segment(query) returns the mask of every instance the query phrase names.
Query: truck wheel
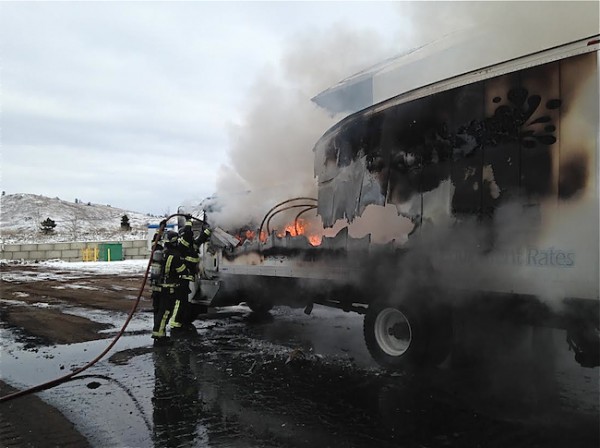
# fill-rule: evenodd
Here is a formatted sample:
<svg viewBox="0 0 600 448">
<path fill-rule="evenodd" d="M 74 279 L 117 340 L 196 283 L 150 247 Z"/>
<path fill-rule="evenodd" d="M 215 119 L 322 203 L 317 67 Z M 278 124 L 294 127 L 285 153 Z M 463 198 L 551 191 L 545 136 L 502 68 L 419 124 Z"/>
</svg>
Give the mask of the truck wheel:
<svg viewBox="0 0 600 448">
<path fill-rule="evenodd" d="M 414 301 L 407 303 L 396 304 L 382 303 L 374 303 L 369 306 L 364 321 L 364 336 L 367 347 L 373 358 L 384 367 L 392 369 L 398 369 L 406 367 L 429 366 L 436 366 L 445 361 L 452 350 L 453 338 L 452 313 L 451 307 L 439 303 L 426 307 Z"/>
<path fill-rule="evenodd" d="M 246 303 L 249 308 L 254 312 L 260 314 L 266 313 L 270 311 L 273 307 L 273 303 L 268 301 L 248 300 L 247 299 Z"/>
<path fill-rule="evenodd" d="M 421 363 L 427 343 L 423 327 L 415 312 L 400 304 L 394 305 L 383 303 L 373 303 L 369 307 L 365 316 L 363 329 L 366 345 L 372 357 L 385 368 L 396 369 L 407 366 Z"/>
</svg>

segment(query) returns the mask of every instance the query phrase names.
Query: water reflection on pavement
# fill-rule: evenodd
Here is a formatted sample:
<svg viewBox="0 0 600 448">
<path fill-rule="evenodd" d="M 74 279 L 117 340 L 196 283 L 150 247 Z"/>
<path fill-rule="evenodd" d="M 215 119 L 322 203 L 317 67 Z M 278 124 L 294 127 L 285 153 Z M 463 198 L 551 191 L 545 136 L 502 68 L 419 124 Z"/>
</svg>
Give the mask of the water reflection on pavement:
<svg viewBox="0 0 600 448">
<path fill-rule="evenodd" d="M 317 355 L 310 339 L 314 334 L 309 325 L 283 328 L 287 324 L 285 315 L 279 315 L 275 320 L 267 319 L 262 323 L 251 316 L 246 317 L 244 326 L 230 334 L 231 327 L 215 328 L 209 337 L 179 341 L 172 347 L 154 351 L 155 381 L 153 405 L 155 446 L 289 446 L 350 447 L 425 446 L 494 446 L 501 447 L 558 446 L 598 447 L 598 405 L 597 386 L 585 378 L 598 378 L 598 369 L 584 370 L 584 377 L 576 377 L 574 390 L 569 390 L 569 372 L 543 369 L 533 358 L 528 364 L 526 351 L 519 347 L 508 357 L 490 362 L 453 366 L 400 374 L 391 374 L 374 367 L 358 366 L 353 357 L 361 355 L 348 350 L 343 358 Z M 333 345 L 344 345 L 344 337 L 330 338 Z M 339 332 L 351 330 L 352 324 Z M 317 343 L 324 344 L 320 334 Z"/>
<path fill-rule="evenodd" d="M 176 340 L 171 347 L 152 348 L 148 334 L 123 337 L 110 359 L 102 361 L 86 372 L 87 376 L 39 394 L 63 413 L 94 446 L 145 447 L 191 446 L 196 447 L 510 447 L 599 447 L 598 369 L 582 369 L 574 363 L 559 331 L 506 328 L 487 324 L 462 329 L 472 337 L 462 343 L 448 361 L 438 368 L 400 373 L 387 372 L 373 364 L 362 342 L 362 317 L 326 309 L 317 309 L 308 317 L 299 310 L 277 309 L 271 315 L 259 316 L 243 311 L 223 313 L 195 323 L 199 334 Z M 20 387 L 35 384 L 55 373 L 80 365 L 102 349 L 106 341 L 96 341 L 24 351 L 11 342 L 2 359 L 2 378 Z"/>
</svg>

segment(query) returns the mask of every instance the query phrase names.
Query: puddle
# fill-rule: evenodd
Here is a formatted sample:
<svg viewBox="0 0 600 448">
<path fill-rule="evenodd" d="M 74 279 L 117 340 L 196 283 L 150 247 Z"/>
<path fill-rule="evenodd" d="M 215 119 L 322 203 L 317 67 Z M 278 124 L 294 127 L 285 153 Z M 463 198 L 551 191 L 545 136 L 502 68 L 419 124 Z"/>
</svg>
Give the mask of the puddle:
<svg viewBox="0 0 600 448">
<path fill-rule="evenodd" d="M 113 327 L 98 331 L 102 334 L 110 334 L 120 330 L 127 317 L 127 313 L 122 313 L 113 311 L 101 310 L 91 310 L 88 308 L 83 308 L 66 306 L 61 308 L 61 313 L 74 315 L 80 317 L 84 317 L 95 322 L 111 325 Z M 138 310 L 132 318 L 126 329 L 126 333 L 135 333 L 147 330 L 152 327 L 152 321 L 153 317 L 151 313 L 143 313 Z"/>
<path fill-rule="evenodd" d="M 122 312 L 97 309 L 93 311 L 89 308 L 73 306 L 64 303 L 51 303 L 41 302 L 29 303 L 16 300 L 4 299 L 0 299 L 0 304 L 4 304 L 14 306 L 33 307 L 51 309 L 59 311 L 64 314 L 72 315 L 85 318 L 98 323 L 110 325 L 111 327 L 98 332 L 102 334 L 110 334 L 120 330 L 126 319 L 128 314 Z M 134 315 L 127 328 L 126 333 L 134 333 L 145 331 L 152 326 L 152 314 L 142 312 L 138 310 Z M 132 298 L 137 300 L 137 297 Z"/>
</svg>

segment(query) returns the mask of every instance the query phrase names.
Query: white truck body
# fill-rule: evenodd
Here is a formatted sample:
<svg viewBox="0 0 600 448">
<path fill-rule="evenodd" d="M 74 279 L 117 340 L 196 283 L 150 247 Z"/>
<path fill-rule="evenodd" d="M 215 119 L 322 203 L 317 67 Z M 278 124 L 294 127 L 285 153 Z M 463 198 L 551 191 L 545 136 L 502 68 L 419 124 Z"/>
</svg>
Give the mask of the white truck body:
<svg viewBox="0 0 600 448">
<path fill-rule="evenodd" d="M 438 244 L 430 249 L 433 263 L 450 277 L 460 278 L 466 287 L 479 288 L 483 285 L 494 291 L 591 299 L 599 299 L 599 112 L 599 44 L 597 35 L 574 42 L 473 71 L 398 95 L 348 117 L 326 134 L 315 148 L 315 170 L 319 183 L 319 213 L 329 226 L 339 219 L 355 219 L 370 204 L 393 204 L 424 233 L 433 232 L 444 235 L 440 228 L 450 229 L 445 235 L 459 240 L 459 244 Z M 482 241 L 474 241 L 471 247 L 459 224 L 472 217 L 483 218 L 495 240 L 479 250 Z M 392 75 L 383 73 L 383 81 L 374 84 L 374 92 L 385 90 Z M 378 143 L 366 142 L 374 126 L 379 126 Z M 476 276 L 460 275 L 465 269 L 474 270 Z M 481 226 L 473 225 L 467 231 L 481 230 Z"/>
</svg>

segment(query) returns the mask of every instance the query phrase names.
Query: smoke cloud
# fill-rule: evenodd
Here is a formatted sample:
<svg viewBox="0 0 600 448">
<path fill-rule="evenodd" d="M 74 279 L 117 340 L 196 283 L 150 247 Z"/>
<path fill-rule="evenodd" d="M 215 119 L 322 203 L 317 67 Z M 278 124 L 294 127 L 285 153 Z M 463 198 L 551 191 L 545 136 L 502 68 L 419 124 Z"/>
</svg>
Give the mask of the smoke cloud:
<svg viewBox="0 0 600 448">
<path fill-rule="evenodd" d="M 397 2 L 397 9 L 400 16 L 408 18 L 412 26 L 405 30 L 400 30 L 400 34 L 409 48 L 417 47 L 446 37 L 451 34 L 465 30 L 484 29 L 493 29 L 498 33 L 497 39 L 502 40 L 502 36 L 525 30 L 530 39 L 536 39 L 538 35 L 545 37 L 559 34 L 567 34 L 574 29 L 599 27 L 598 2 L 590 1 L 512 1 L 508 2 L 492 1 L 425 1 L 421 2 Z"/>
<path fill-rule="evenodd" d="M 221 167 L 217 182 L 218 212 L 212 216 L 222 227 L 237 228 L 259 221 L 269 208 L 280 201 L 299 196 L 316 197 L 316 184 L 313 173 L 313 146 L 322 134 L 340 118 L 331 116 L 312 102 L 310 98 L 343 78 L 392 54 L 392 47 L 375 32 L 370 30 L 356 30 L 340 24 L 330 29 L 297 36 L 290 41 L 278 67 L 267 67 L 255 82 L 246 100 L 247 108 L 242 123 L 230 126 L 230 138 L 229 163 Z"/>
<path fill-rule="evenodd" d="M 594 2 L 512 2 L 508 5 L 504 2 L 397 2 L 398 24 L 408 23 L 384 37 L 373 28 L 355 29 L 342 24 L 316 32 L 312 30 L 289 40 L 287 47 L 277 66 L 265 68 L 250 90 L 244 103 L 247 108 L 240 123 L 232 124 L 229 129 L 230 145 L 227 164 L 221 166 L 218 176 L 212 218 L 215 223 L 227 229 L 255 226 L 269 209 L 278 202 L 298 196 L 316 197 L 312 148 L 322 134 L 343 117 L 333 117 L 310 101 L 313 96 L 343 79 L 386 58 L 466 30 L 494 28 L 498 30 L 498 39 L 509 30 L 527 30 L 533 38 L 548 33 L 562 33 L 570 26 L 577 26 L 579 20 L 599 21 L 594 15 Z M 405 240 L 412 227 L 401 216 L 390 222 L 388 210 L 370 210 L 371 219 L 366 219 L 350 228 L 350 235 L 357 236 L 364 234 L 369 221 L 377 221 L 382 216 L 388 217 L 385 231 L 380 232 L 379 239 Z M 348 223 L 338 223 L 333 227 L 337 231 Z M 402 229 L 397 232 L 390 232 L 390 226 Z M 324 234 L 331 235 L 333 231 L 328 229 Z M 576 16 L 578 20 L 565 20 Z"/>
</svg>

